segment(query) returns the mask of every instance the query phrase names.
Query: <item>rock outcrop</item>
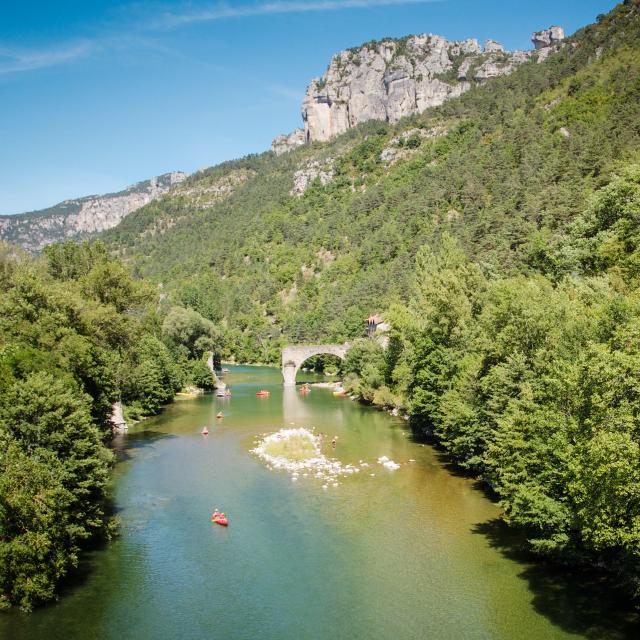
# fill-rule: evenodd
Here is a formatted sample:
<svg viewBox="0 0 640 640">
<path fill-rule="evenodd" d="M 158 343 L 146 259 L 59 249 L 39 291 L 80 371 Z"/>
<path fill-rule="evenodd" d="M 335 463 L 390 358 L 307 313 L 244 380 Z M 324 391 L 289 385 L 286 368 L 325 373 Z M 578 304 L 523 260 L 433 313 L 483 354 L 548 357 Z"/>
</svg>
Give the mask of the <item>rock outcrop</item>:
<svg viewBox="0 0 640 640">
<path fill-rule="evenodd" d="M 306 137 L 304 129 L 299 128 L 288 134 L 283 134 L 275 138 L 272 143 L 272 150 L 277 156 L 290 151 L 306 143 Z"/>
<path fill-rule="evenodd" d="M 380 154 L 380 160 L 385 163 L 392 164 L 398 160 L 405 158 L 413 154 L 420 146 L 423 139 L 434 138 L 446 134 L 445 128 L 436 127 L 429 129 L 422 129 L 418 128 L 410 129 L 395 137 L 390 140 Z"/>
<path fill-rule="evenodd" d="M 172 172 L 135 184 L 120 192 L 103 195 L 91 196 L 64 201 L 47 209 L 21 214 L 0 216 L 0 239 L 13 243 L 29 251 L 38 251 L 48 244 L 66 239 L 87 237 L 98 232 L 114 227 L 127 215 L 152 201 L 161 197 L 173 187 L 183 181 L 188 176 L 181 172 Z"/>
<path fill-rule="evenodd" d="M 427 108 L 440 105 L 449 98 L 458 96 L 477 84 L 498 76 L 509 74 L 520 64 L 532 58 L 534 51 L 506 51 L 502 45 L 494 40 L 487 40 L 482 48 L 476 39 L 451 41 L 436 35 L 425 34 L 396 39 L 388 39 L 373 42 L 335 54 L 323 77 L 313 79 L 307 89 L 302 106 L 304 129 L 276 138 L 272 146 L 275 153 L 283 153 L 306 142 L 328 140 L 363 122 L 374 119 L 394 123 L 406 116 L 421 112 Z M 551 27 L 532 36 L 536 49 L 546 54 L 565 37 L 561 27 Z M 536 54 L 538 60 L 547 56 Z"/>
<path fill-rule="evenodd" d="M 333 159 L 328 157 L 325 161 L 313 160 L 309 161 L 294 173 L 293 187 L 289 195 L 298 196 L 302 196 L 314 180 L 318 179 L 323 187 L 333 179 L 334 175 Z"/>
<path fill-rule="evenodd" d="M 114 434 L 120 433 L 124 433 L 128 431 L 128 425 L 124 416 L 123 407 L 121 401 L 118 401 L 112 404 L 112 411 L 110 419 L 111 424 L 112 428 Z"/>
<path fill-rule="evenodd" d="M 450 42 L 438 36 L 422 35 L 400 40 L 388 40 L 341 52 L 334 57 L 324 77 L 311 81 L 304 98 L 302 112 L 307 141 L 327 140 L 365 121 L 375 119 L 394 123 L 403 117 L 440 104 L 450 97 L 459 95 L 470 87 L 468 82 L 458 80 L 454 60 L 471 58 L 479 60 L 483 57 L 482 49 L 476 40 Z"/>
<path fill-rule="evenodd" d="M 536 50 L 539 50 L 559 43 L 563 41 L 565 37 L 565 34 L 563 28 L 559 26 L 552 26 L 548 28 L 532 34 L 532 41 Z"/>
<path fill-rule="evenodd" d="M 209 178 L 201 178 L 196 181 L 189 180 L 174 189 L 172 193 L 176 196 L 182 196 L 188 199 L 190 207 L 194 209 L 205 209 L 211 207 L 217 202 L 232 195 L 239 186 L 255 174 L 255 171 L 246 169 L 238 169 L 229 172 L 221 176 L 213 176 Z"/>
</svg>

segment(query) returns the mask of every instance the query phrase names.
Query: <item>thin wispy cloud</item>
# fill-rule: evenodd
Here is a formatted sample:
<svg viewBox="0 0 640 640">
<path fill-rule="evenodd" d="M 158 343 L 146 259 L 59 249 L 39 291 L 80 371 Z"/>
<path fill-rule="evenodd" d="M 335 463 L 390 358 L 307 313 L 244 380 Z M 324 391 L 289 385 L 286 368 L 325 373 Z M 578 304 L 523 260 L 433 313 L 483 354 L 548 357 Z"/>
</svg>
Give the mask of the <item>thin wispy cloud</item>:
<svg viewBox="0 0 640 640">
<path fill-rule="evenodd" d="M 157 8 L 152 12 L 153 17 L 141 16 L 142 19 L 135 24 L 117 26 L 111 34 L 107 33 L 93 38 L 39 49 L 27 49 L 0 45 L 0 75 L 35 70 L 71 62 L 84 57 L 97 50 L 127 47 L 143 38 L 145 33 L 150 34 L 154 32 L 175 30 L 192 24 L 232 19 L 297 13 L 326 12 L 360 9 L 371 9 L 396 6 L 425 4 L 444 1 L 440 0 L 276 0 L 269 2 L 263 2 L 233 6 L 225 3 L 194 5 L 190 4 L 181 10 L 158 12 Z M 281 95 L 286 93 L 280 89 Z"/>
<path fill-rule="evenodd" d="M 33 70 L 57 65 L 75 60 L 88 54 L 93 46 L 92 42 L 86 40 L 76 43 L 63 45 L 46 49 L 37 49 L 26 50 L 0 46 L 0 74 L 12 73 Z"/>
<path fill-rule="evenodd" d="M 304 1 L 298 0 L 288 1 L 284 0 L 264 3 L 248 4 L 234 7 L 226 4 L 211 5 L 182 12 L 165 12 L 153 23 L 153 27 L 171 29 L 187 24 L 236 18 L 295 13 L 337 11 L 351 9 L 368 9 L 380 7 L 433 3 L 441 0 L 316 0 Z"/>
<path fill-rule="evenodd" d="M 300 89 L 296 89 L 289 87 L 281 85 L 275 84 L 268 85 L 268 90 L 277 95 L 288 99 L 296 103 L 299 103 L 302 92 Z"/>
</svg>

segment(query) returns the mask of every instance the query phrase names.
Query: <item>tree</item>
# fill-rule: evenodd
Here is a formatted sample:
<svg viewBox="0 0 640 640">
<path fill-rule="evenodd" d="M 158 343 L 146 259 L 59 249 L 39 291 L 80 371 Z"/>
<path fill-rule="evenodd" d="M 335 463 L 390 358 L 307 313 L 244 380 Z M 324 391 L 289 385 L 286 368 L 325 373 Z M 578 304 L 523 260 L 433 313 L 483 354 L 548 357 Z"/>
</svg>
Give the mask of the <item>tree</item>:
<svg viewBox="0 0 640 640">
<path fill-rule="evenodd" d="M 164 320 L 162 326 L 163 336 L 178 348 L 185 348 L 188 356 L 195 359 L 199 358 L 207 351 L 214 351 L 218 352 L 221 348 L 221 334 L 213 323 L 202 316 L 196 311 L 175 306 L 171 308 Z"/>
<path fill-rule="evenodd" d="M 36 373 L 16 382 L 0 396 L 0 441 L 3 445 L 0 457 L 0 531 L 0 581 L 3 597 L 26 608 L 52 597 L 56 582 L 77 564 L 78 552 L 83 543 L 104 531 L 106 519 L 103 506 L 112 454 L 102 445 L 99 431 L 91 420 L 89 399 L 76 389 L 70 380 L 57 380 L 47 373 Z"/>
</svg>

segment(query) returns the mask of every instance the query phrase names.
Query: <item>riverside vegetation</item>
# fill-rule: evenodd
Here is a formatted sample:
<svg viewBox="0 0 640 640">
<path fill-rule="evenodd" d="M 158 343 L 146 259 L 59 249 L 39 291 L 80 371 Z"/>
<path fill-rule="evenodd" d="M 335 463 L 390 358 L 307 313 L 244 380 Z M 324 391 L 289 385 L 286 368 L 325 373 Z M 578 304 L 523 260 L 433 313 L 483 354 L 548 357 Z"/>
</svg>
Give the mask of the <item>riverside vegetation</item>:
<svg viewBox="0 0 640 640">
<path fill-rule="evenodd" d="M 512 73 L 393 126 L 371 121 L 325 144 L 308 145 L 278 157 L 266 153 L 198 172 L 186 181 L 191 193 L 204 192 L 225 177 L 244 173 L 231 196 L 203 206 L 187 195 L 171 195 L 131 215 L 104 237 L 138 273 L 162 281 L 177 301 L 224 327 L 228 354 L 245 361 L 276 362 L 283 342 L 343 341 L 361 335 L 363 318 L 382 310 L 394 329 L 386 354 L 369 340 L 356 344 L 343 367 L 347 387 L 365 401 L 408 411 L 415 426 L 434 435 L 461 466 L 483 479 L 499 496 L 507 522 L 524 530 L 532 551 L 561 561 L 595 563 L 621 575 L 636 596 L 640 594 L 640 457 L 639 338 L 640 228 L 640 1 L 627 0 L 570 38 L 542 63 L 526 62 Z M 317 178 L 299 198 L 290 194 L 294 172 L 312 162 L 331 168 L 330 180 Z"/>
<path fill-rule="evenodd" d="M 106 444 L 111 436 L 111 403 L 122 398 L 129 419 L 156 413 L 186 384 L 212 387 L 212 376 L 202 358 L 203 352 L 216 347 L 217 334 L 212 324 L 193 311 L 178 308 L 158 309 L 158 296 L 149 284 L 134 280 L 122 264 L 109 258 L 103 244 L 68 244 L 48 246 L 42 258 L 34 260 L 4 245 L 0 249 L 0 607 L 16 603 L 26 609 L 54 597 L 57 584 L 78 563 L 81 550 L 110 536 L 116 529 L 110 515 L 108 485 L 112 454 Z"/>
<path fill-rule="evenodd" d="M 3 447 L 3 465 L 17 469 L 3 475 L 0 506 L 10 527 L 0 537 L 1 586 L 5 599 L 26 605 L 52 596 L 55 582 L 75 561 L 80 541 L 105 528 L 103 513 L 91 513 L 105 496 L 107 458 L 99 438 L 107 403 L 121 392 L 136 412 L 151 394 L 123 380 L 148 380 L 145 369 L 167 371 L 155 411 L 196 367 L 204 350 L 218 344 L 224 356 L 242 361 L 276 362 L 284 342 L 341 342 L 359 337 L 366 316 L 382 311 L 393 327 L 386 353 L 370 341 L 356 343 L 344 363 L 345 384 L 363 400 L 408 411 L 416 428 L 433 433 L 458 463 L 487 482 L 500 498 L 506 521 L 522 529 L 535 553 L 563 561 L 596 563 L 623 577 L 636 597 L 640 592 L 639 304 L 640 123 L 640 0 L 627 0 L 570 38 L 542 63 L 525 62 L 510 74 L 393 126 L 370 121 L 327 143 L 314 143 L 278 157 L 269 152 L 220 165 L 191 175 L 176 191 L 126 217 L 119 226 L 101 236 L 109 250 L 138 276 L 163 287 L 160 311 L 125 297 L 150 286 L 124 279 L 132 287 L 115 287 L 125 302 L 101 298 L 101 273 L 123 267 L 105 258 L 70 271 L 53 267 L 72 248 L 53 247 L 39 263 L 4 261 L 3 304 L 14 304 L 1 330 L 24 356 L 3 355 L 2 432 L 12 446 Z M 92 497 L 80 487 L 48 528 L 49 511 L 30 499 L 47 485 L 71 491 L 61 478 L 77 454 L 37 439 L 38 457 L 30 456 L 22 425 L 12 411 L 36 383 L 51 388 L 44 364 L 64 374 L 67 393 L 85 407 L 87 429 L 91 430 L 97 470 L 104 479 Z M 291 193 L 296 172 L 312 163 L 332 168 L 297 195 Z M 67 357 L 59 347 L 68 336 L 99 356 Z M 111 385 L 105 388 L 90 368 L 100 365 Z M 30 313 L 40 324 L 36 332 L 19 319 Z M 161 363 L 142 365 L 157 353 L 166 355 Z M 120 367 L 138 372 L 138 376 L 117 376 Z M 4 481 L 22 473 L 30 483 Z"/>
</svg>

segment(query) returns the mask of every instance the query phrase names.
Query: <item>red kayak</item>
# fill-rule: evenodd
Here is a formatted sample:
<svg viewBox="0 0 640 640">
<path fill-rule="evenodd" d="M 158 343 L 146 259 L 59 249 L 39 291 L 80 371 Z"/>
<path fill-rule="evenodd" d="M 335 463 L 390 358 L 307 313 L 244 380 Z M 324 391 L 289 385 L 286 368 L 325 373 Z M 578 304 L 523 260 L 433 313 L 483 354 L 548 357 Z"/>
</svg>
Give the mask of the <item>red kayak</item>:
<svg viewBox="0 0 640 640">
<path fill-rule="evenodd" d="M 256 396 L 259 397 L 268 397 L 270 394 L 270 392 L 265 390 L 261 390 L 257 392 L 256 391 Z"/>
<path fill-rule="evenodd" d="M 209 431 L 207 427 L 206 426 L 202 429 L 201 434 L 206 436 L 207 435 L 209 434 Z"/>
<path fill-rule="evenodd" d="M 212 522 L 218 524 L 222 526 L 228 526 L 228 520 L 226 516 L 218 515 L 213 514 L 212 518 Z"/>
</svg>

